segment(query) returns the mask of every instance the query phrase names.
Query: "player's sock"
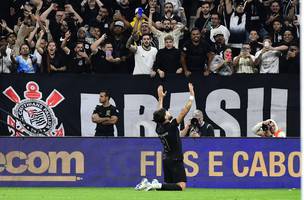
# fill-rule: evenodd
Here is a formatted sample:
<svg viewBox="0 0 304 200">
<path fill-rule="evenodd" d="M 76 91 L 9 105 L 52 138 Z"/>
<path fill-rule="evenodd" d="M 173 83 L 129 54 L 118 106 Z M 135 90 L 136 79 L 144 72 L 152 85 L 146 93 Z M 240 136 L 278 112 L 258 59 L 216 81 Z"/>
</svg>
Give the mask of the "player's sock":
<svg viewBox="0 0 304 200">
<path fill-rule="evenodd" d="M 180 186 L 174 183 L 163 183 L 165 184 L 161 184 L 161 188 L 157 190 L 175 191 L 181 191 L 182 189 Z"/>
</svg>

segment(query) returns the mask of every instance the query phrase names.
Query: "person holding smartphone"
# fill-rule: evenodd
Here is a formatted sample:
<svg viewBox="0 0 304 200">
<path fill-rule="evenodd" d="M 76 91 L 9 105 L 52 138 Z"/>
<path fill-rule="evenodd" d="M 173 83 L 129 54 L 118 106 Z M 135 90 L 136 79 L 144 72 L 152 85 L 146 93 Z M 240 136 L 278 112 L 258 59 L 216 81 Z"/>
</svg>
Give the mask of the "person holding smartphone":
<svg viewBox="0 0 304 200">
<path fill-rule="evenodd" d="M 143 8 L 139 7 L 135 9 L 135 17 L 134 17 L 132 22 L 130 22 L 130 24 L 135 30 L 139 30 L 142 23 L 148 20 L 147 16 L 143 13 Z"/>
<path fill-rule="evenodd" d="M 91 46 L 92 55 L 91 59 L 92 65 L 92 71 L 95 73 L 107 74 L 116 72 L 115 71 L 115 63 L 119 63 L 120 62 L 120 58 L 114 58 L 113 55 L 113 47 L 112 42 L 107 39 L 107 35 L 103 33 L 102 37 L 95 41 Z"/>
<path fill-rule="evenodd" d="M 215 74 L 218 74 L 224 76 L 232 75 L 233 71 L 232 54 L 232 50 L 231 48 L 228 48 L 223 52 L 223 56 L 219 55 L 215 55 L 210 65 L 210 71 Z"/>
<path fill-rule="evenodd" d="M 250 54 L 251 50 L 249 43 L 244 43 L 242 46 L 242 48 L 240 54 L 233 59 L 233 63 L 234 67 L 236 73 L 256 73 L 257 71 L 254 64 L 255 57 L 254 56 Z"/>
<path fill-rule="evenodd" d="M 289 46 L 283 45 L 276 47 L 272 47 L 272 42 L 270 38 L 268 37 L 266 37 L 263 42 L 263 48 L 255 54 L 255 65 L 259 66 L 259 72 L 262 73 L 279 73 L 279 60 L 281 53 L 281 51 L 285 51 L 289 48 L 287 47 Z"/>
<path fill-rule="evenodd" d="M 86 73 L 90 72 L 90 61 L 89 57 L 85 51 L 85 47 L 83 42 L 77 42 L 74 48 L 75 49 L 71 49 L 67 46 L 67 42 L 70 40 L 71 34 L 69 30 L 67 33 L 66 31 L 65 37 L 61 45 L 61 47 L 63 51 L 66 55 L 66 57 L 68 60 L 68 70 L 69 72 L 78 73 Z"/>
</svg>

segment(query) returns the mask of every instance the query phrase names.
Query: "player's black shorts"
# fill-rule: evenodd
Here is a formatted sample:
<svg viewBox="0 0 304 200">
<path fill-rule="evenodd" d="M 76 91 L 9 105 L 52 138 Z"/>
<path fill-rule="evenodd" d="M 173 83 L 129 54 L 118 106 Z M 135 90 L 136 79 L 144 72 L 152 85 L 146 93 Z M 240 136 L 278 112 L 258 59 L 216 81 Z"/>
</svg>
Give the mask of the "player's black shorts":
<svg viewBox="0 0 304 200">
<path fill-rule="evenodd" d="M 177 160 L 167 159 L 163 159 L 164 180 L 167 183 L 174 183 L 183 182 L 187 182 L 187 180 L 184 165 L 183 160 Z"/>
<path fill-rule="evenodd" d="M 96 131 L 95 134 L 95 136 L 108 136 L 111 137 L 109 136 L 114 137 L 114 132 L 102 132 Z"/>
</svg>

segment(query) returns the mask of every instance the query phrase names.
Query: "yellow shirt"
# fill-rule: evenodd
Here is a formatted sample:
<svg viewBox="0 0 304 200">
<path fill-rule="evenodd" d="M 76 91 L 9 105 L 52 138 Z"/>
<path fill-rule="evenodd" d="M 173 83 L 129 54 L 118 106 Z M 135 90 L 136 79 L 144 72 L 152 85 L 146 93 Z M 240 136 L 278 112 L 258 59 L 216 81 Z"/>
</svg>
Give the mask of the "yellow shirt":
<svg viewBox="0 0 304 200">
<path fill-rule="evenodd" d="M 136 30 L 140 31 L 140 29 L 142 22 L 146 22 L 146 20 L 142 18 L 141 18 L 137 25 L 137 26 Z M 129 24 L 131 25 L 134 30 L 135 28 L 134 27 L 136 23 L 138 20 L 138 18 L 136 17 L 134 17 L 132 22 Z"/>
</svg>

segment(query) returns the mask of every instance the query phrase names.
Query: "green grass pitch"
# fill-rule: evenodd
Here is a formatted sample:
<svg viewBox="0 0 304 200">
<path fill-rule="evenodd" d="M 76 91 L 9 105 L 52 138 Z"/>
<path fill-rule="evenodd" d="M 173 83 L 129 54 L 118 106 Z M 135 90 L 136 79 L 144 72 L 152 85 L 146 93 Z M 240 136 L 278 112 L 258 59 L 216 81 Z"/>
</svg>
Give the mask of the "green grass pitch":
<svg viewBox="0 0 304 200">
<path fill-rule="evenodd" d="M 3 186 L 0 190 L 0 200 L 300 200 L 300 189 L 201 189 L 187 188 L 187 190 L 183 192 L 153 191 L 146 192 L 144 191 L 136 191 L 132 188 L 5 188 Z"/>
</svg>

